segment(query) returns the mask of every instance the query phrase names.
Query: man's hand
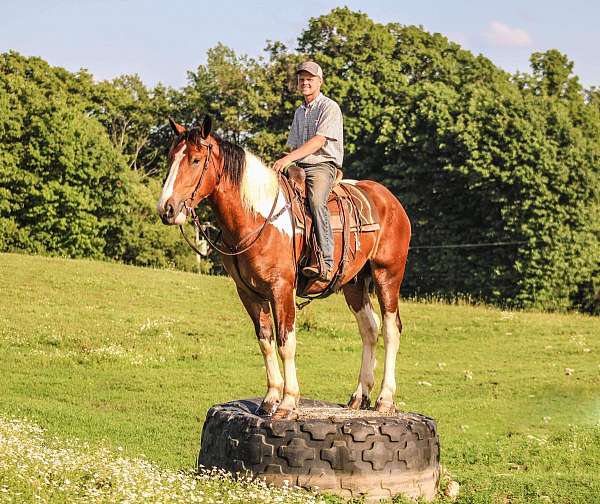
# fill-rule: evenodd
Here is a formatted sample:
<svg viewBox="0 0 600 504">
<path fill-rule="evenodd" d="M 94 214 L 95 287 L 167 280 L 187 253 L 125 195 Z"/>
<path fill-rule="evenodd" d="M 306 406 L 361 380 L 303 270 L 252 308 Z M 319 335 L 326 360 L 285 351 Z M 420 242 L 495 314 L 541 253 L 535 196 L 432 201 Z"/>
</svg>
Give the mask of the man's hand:
<svg viewBox="0 0 600 504">
<path fill-rule="evenodd" d="M 285 156 L 277 160 L 273 165 L 273 169 L 277 172 L 282 172 L 286 166 L 290 164 L 292 161 L 287 157 L 289 156 Z"/>
<path fill-rule="evenodd" d="M 288 165 L 295 161 L 302 159 L 307 156 L 316 152 L 321 148 L 322 148 L 326 141 L 326 137 L 321 135 L 316 135 L 302 145 L 278 160 L 273 165 L 273 169 L 278 172 L 281 172 Z"/>
</svg>

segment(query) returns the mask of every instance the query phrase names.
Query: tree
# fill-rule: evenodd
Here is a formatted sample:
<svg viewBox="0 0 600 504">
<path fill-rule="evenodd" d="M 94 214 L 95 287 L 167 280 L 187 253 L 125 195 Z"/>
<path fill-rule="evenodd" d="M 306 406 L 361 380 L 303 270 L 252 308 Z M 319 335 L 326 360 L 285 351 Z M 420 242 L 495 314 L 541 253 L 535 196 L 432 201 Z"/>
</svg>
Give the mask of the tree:
<svg viewBox="0 0 600 504">
<path fill-rule="evenodd" d="M 167 90 L 148 92 L 139 79 L 127 77 L 95 84 L 87 72 L 72 74 L 63 69 L 51 67 L 40 58 L 26 58 L 12 52 L 0 55 L 0 251 L 22 251 L 74 257 L 108 258 L 140 265 L 208 270 L 211 263 L 205 260 L 198 264 L 176 230 L 164 227 L 155 212 L 154 205 L 160 191 L 160 181 L 145 176 L 150 166 L 165 163 L 161 154 L 158 163 L 150 148 L 165 154 L 171 139 L 165 135 L 164 143 L 157 139 L 164 133 L 159 121 L 163 120 L 161 109 L 173 95 Z"/>
<path fill-rule="evenodd" d="M 90 102 L 86 107 L 90 112 L 105 128 L 114 146 L 125 158 L 130 169 L 137 170 L 152 174 L 159 171 L 163 160 L 158 158 L 163 156 L 165 147 L 164 129 L 166 129 L 167 119 L 174 112 L 177 93 L 159 84 L 153 90 L 148 90 L 137 75 L 125 75 L 109 81 L 103 81 L 94 86 L 89 98 Z"/>
<path fill-rule="evenodd" d="M 438 34 L 430 34 L 417 27 L 375 23 L 363 14 L 344 8 L 312 20 L 299 39 L 299 49 L 324 65 L 328 94 L 339 102 L 344 113 L 347 148 L 345 163 L 350 174 L 382 181 L 395 192 L 407 208 L 413 224 L 413 246 L 443 245 L 459 248 L 414 248 L 409 259 L 406 287 L 408 292 L 443 295 L 468 294 L 502 304 L 562 309 L 577 305 L 583 284 L 588 284 L 598 264 L 598 185 L 597 168 L 598 136 L 589 132 L 598 128 L 583 107 L 578 79 L 569 76 L 573 66 L 557 52 L 533 56 L 534 74 L 526 85 L 496 67 L 486 58 L 476 57 Z M 468 249 L 463 244 L 510 243 L 504 247 Z"/>
<path fill-rule="evenodd" d="M 118 216 L 123 210 L 125 199 L 123 177 L 125 166 L 122 159 L 113 149 L 102 127 L 92 119 L 58 87 L 50 94 L 48 88 L 37 85 L 20 74 L 5 71 L 0 76 L 0 132 L 0 199 L 0 220 L 3 230 L 0 244 L 3 250 L 26 250 L 32 252 L 46 252 L 74 257 L 99 257 L 109 255 L 118 227 Z M 35 59 L 29 62 L 34 72 L 46 66 Z"/>
<path fill-rule="evenodd" d="M 535 92 L 540 95 L 561 98 L 568 100 L 574 100 L 581 96 L 582 89 L 578 77 L 573 75 L 574 63 L 569 60 L 567 56 L 554 49 L 543 52 L 536 52 L 531 55 L 530 59 L 530 63 L 532 70 L 532 86 Z"/>
</svg>

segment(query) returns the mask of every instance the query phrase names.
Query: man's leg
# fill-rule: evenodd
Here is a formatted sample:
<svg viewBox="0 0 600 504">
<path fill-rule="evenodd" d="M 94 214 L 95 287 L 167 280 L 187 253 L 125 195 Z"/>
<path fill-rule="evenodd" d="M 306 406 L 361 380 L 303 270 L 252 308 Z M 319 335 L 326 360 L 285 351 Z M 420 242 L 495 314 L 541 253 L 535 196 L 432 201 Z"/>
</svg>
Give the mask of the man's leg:
<svg viewBox="0 0 600 504">
<path fill-rule="evenodd" d="M 333 269 L 333 236 L 331 228 L 329 212 L 327 206 L 327 200 L 335 179 L 335 166 L 328 163 L 321 164 L 305 167 L 307 196 L 312 215 L 317 240 L 322 251 L 325 271 L 320 272 L 322 277 Z"/>
</svg>

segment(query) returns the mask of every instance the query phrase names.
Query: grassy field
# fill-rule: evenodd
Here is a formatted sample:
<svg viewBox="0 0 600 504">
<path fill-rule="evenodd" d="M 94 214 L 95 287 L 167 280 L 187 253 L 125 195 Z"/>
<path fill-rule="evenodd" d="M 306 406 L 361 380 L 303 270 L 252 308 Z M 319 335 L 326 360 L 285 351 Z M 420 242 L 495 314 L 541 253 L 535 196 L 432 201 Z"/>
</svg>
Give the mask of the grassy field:
<svg viewBox="0 0 600 504">
<path fill-rule="evenodd" d="M 69 500 L 169 500 L 152 484 L 173 492 L 173 500 L 191 501 L 199 495 L 216 500 L 270 502 L 310 501 L 313 495 L 292 492 L 283 494 L 233 483 L 225 477 L 197 479 L 185 472 L 194 466 L 204 414 L 211 405 L 229 400 L 263 395 L 265 384 L 263 364 L 251 325 L 229 279 L 103 263 L 0 254 L 0 480 L 0 501 Z M 398 364 L 398 401 L 403 409 L 436 417 L 442 444 L 442 465 L 461 486 L 459 502 L 531 502 L 600 503 L 600 319 L 581 315 L 507 312 L 487 307 L 408 302 L 400 304 L 404 327 Z M 345 403 L 356 384 L 361 347 L 355 324 L 340 295 L 307 307 L 299 318 L 298 372 L 303 396 Z M 134 474 L 155 474 L 128 498 L 116 493 L 118 485 L 104 470 L 115 476 L 119 463 L 135 466 Z M 74 463 L 63 452 L 73 454 Z"/>
</svg>

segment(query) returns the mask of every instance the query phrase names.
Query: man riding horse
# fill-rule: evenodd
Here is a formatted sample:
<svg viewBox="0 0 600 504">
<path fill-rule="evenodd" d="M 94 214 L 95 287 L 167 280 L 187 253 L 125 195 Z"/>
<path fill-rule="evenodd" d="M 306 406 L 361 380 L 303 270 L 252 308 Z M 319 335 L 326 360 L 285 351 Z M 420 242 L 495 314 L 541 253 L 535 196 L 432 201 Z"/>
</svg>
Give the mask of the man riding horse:
<svg viewBox="0 0 600 504">
<path fill-rule="evenodd" d="M 296 110 L 287 141 L 287 145 L 294 150 L 274 163 L 273 168 L 279 172 L 293 162 L 305 170 L 307 196 L 314 223 L 316 238 L 323 255 L 322 268 L 317 261 L 303 268 L 302 273 L 308 277 L 316 277 L 323 281 L 331 281 L 333 274 L 333 235 L 327 205 L 327 199 L 334 183 L 337 169 L 341 168 L 343 157 L 343 121 L 340 108 L 336 102 L 322 94 L 320 90 L 323 80 L 322 68 L 315 62 L 309 61 L 299 65 L 296 72 L 299 90 L 304 98 L 304 103 Z"/>
<path fill-rule="evenodd" d="M 324 257 L 324 268 L 314 267 L 306 271 L 320 277 L 310 283 L 308 294 L 318 294 L 328 285 L 319 278 L 334 278 L 330 271 L 334 263 L 338 263 L 336 282 L 357 322 L 363 345 L 362 357 L 357 385 L 348 402 L 350 409 L 370 408 L 370 397 L 374 387 L 375 351 L 380 329 L 384 340 L 384 366 L 382 382 L 375 404 L 375 410 L 388 414 L 395 411 L 394 401 L 396 390 L 395 366 L 400 340 L 401 323 L 398 304 L 411 235 L 410 221 L 398 199 L 383 185 L 369 180 L 342 181 L 338 190 L 360 204 L 360 211 L 330 222 L 324 204 L 332 187 L 335 171 L 343 162 L 342 116 L 336 103 L 320 94 L 322 71 L 316 63 L 306 62 L 298 67 L 298 80 L 305 102 L 296 112 L 288 141 L 293 150 L 269 168 L 250 152 L 212 133 L 212 121 L 207 115 L 198 125 L 189 128 L 170 120 L 174 138 L 168 156 L 169 168 L 157 206 L 157 211 L 165 224 L 182 226 L 190 216 L 198 230 L 203 230 L 195 209 L 205 200 L 213 211 L 221 233 L 219 245 L 213 244 L 234 281 L 240 298 L 253 323 L 266 370 L 267 390 L 259 412 L 279 420 L 297 417 L 300 391 L 296 370 L 296 320 L 297 268 L 307 253 L 305 240 L 298 240 L 293 206 L 286 194 L 288 186 L 279 173 L 287 164 L 298 161 L 306 173 L 307 191 Z M 375 312 L 369 294 L 372 285 L 380 306 L 381 322 Z M 332 200 L 332 210 L 338 203 L 341 211 L 345 205 L 341 200 Z M 360 221 L 367 213 L 376 220 Z M 354 225 L 351 241 L 346 232 Z M 282 360 L 283 376 L 276 355 Z M 331 236 L 331 227 L 338 230 Z"/>
</svg>

